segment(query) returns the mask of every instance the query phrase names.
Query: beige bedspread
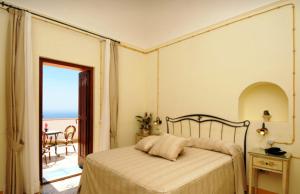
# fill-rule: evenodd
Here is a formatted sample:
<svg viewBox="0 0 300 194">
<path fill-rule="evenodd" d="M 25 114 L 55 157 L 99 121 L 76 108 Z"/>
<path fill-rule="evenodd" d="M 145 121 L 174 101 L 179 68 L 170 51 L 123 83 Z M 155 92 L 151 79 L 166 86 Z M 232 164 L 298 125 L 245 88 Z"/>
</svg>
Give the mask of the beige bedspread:
<svg viewBox="0 0 300 194">
<path fill-rule="evenodd" d="M 154 157 L 130 147 L 125 147 L 97 153 L 88 156 L 85 163 L 81 179 L 80 194 L 233 194 L 235 191 L 235 184 L 232 157 L 228 155 L 216 152 L 195 148 L 191 148 L 187 147 L 182 155 L 174 162 L 162 158 Z"/>
</svg>

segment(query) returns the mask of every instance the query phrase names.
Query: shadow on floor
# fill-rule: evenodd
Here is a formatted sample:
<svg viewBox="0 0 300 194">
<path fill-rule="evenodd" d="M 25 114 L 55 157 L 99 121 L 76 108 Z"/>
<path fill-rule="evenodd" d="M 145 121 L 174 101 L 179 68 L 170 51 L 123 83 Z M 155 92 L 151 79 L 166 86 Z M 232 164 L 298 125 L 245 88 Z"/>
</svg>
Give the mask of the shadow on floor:
<svg viewBox="0 0 300 194">
<path fill-rule="evenodd" d="M 76 194 L 77 192 L 80 179 L 80 176 L 75 176 L 77 177 L 74 177 L 60 181 L 52 183 L 46 184 L 42 186 L 42 194 Z"/>
<path fill-rule="evenodd" d="M 66 155 L 65 149 L 64 145 L 63 147 L 58 147 L 57 149 L 57 153 L 58 155 L 55 154 L 55 150 L 53 146 L 53 148 L 51 148 L 51 157 L 50 161 L 48 158 L 48 162 L 47 164 L 43 162 L 43 169 L 42 173 L 43 177 L 43 182 L 48 182 L 70 176 L 81 173 L 82 169 L 78 167 L 78 155 L 76 151 L 78 147 L 78 145 L 76 142 L 75 146 L 76 150 L 70 149 L 68 149 L 68 154 Z"/>
</svg>

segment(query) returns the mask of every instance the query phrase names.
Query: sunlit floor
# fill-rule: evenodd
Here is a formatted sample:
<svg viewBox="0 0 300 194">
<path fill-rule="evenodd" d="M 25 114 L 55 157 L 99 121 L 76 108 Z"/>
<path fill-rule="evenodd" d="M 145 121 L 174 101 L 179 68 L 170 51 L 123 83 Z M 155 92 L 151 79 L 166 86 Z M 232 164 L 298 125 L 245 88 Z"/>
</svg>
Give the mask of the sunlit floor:
<svg viewBox="0 0 300 194">
<path fill-rule="evenodd" d="M 74 152 L 74 150 L 72 146 L 68 146 L 68 153 L 66 156 L 65 147 L 66 146 L 58 146 L 57 150 L 58 156 L 55 153 L 55 148 L 51 146 L 51 157 L 50 161 L 47 153 L 47 165 L 43 157 L 43 182 L 47 182 L 73 175 L 78 174 L 82 172 L 82 170 L 78 165 L 78 153 L 77 155 L 78 149 L 78 145 L 76 142 L 75 145 L 76 152 Z"/>
<path fill-rule="evenodd" d="M 78 187 L 80 180 L 80 176 L 75 176 L 77 177 L 70 178 L 60 181 L 48 184 L 42 186 L 42 194 L 76 194 L 77 192 Z"/>
</svg>

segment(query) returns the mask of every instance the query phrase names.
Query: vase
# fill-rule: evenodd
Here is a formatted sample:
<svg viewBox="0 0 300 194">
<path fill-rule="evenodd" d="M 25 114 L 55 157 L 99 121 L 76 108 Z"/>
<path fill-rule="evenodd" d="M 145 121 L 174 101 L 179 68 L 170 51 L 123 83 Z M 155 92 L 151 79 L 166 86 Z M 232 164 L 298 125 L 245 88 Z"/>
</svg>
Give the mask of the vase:
<svg viewBox="0 0 300 194">
<path fill-rule="evenodd" d="M 150 132 L 148 129 L 142 129 L 141 131 L 143 136 L 148 136 Z"/>
</svg>

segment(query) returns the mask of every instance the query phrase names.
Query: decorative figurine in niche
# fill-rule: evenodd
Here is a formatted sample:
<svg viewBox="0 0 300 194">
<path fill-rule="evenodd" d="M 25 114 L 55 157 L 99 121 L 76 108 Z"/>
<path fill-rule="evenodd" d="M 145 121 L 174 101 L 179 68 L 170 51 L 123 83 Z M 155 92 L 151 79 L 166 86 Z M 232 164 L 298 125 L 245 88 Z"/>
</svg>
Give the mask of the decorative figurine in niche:
<svg viewBox="0 0 300 194">
<path fill-rule="evenodd" d="M 263 118 L 265 122 L 269 122 L 272 116 L 269 112 L 268 110 L 264 110 L 263 114 Z"/>
</svg>

